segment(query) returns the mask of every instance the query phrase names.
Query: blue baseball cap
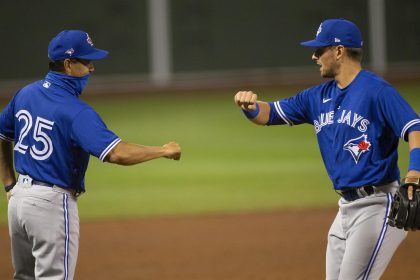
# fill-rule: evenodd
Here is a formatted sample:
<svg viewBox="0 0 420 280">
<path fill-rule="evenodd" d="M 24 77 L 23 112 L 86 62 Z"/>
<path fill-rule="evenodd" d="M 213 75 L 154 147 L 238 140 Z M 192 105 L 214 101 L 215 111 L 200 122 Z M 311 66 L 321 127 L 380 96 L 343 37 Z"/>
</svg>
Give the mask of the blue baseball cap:
<svg viewBox="0 0 420 280">
<path fill-rule="evenodd" d="M 108 55 L 108 51 L 103 50 L 95 48 L 92 40 L 86 32 L 78 30 L 64 30 L 51 40 L 48 47 L 48 58 L 51 60 L 61 60 L 75 58 L 83 59 L 88 60 L 99 60 L 104 58 Z"/>
<path fill-rule="evenodd" d="M 315 39 L 309 41 L 301 42 L 300 44 L 306 47 L 316 47 L 314 48 L 329 46 L 334 46 L 341 45 L 346 47 L 357 48 L 361 48 L 363 44 L 362 37 L 361 33 L 359 29 L 353 22 L 343 19 L 329 19 L 322 22 L 319 27 L 317 31 Z"/>
</svg>

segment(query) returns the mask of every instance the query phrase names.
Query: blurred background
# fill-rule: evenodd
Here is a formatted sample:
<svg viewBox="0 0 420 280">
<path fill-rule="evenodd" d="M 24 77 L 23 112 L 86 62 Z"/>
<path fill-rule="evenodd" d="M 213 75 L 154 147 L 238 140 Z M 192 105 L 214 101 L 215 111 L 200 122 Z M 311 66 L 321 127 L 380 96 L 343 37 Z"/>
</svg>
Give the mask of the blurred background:
<svg viewBox="0 0 420 280">
<path fill-rule="evenodd" d="M 413 79 L 420 77 L 420 20 L 419 16 L 420 2 L 416 0 L 408 0 L 402 3 L 396 0 L 358 0 L 343 2 L 328 0 L 317 1 L 305 0 L 284 1 L 270 0 L 255 1 L 251 0 L 210 1 L 198 0 L 152 0 L 52 1 L 48 0 L 40 1 L 13 0 L 0 2 L 0 34 L 3 66 L 0 70 L 0 88 L 2 96 L 11 94 L 24 83 L 42 77 L 47 70 L 47 46 L 52 37 L 63 29 L 81 29 L 89 32 L 96 46 L 110 51 L 109 58 L 97 64 L 97 72 L 91 80 L 89 90 L 96 93 L 135 92 L 153 89 L 183 89 L 224 88 L 239 85 L 255 85 L 259 86 L 307 83 L 318 79 L 318 74 L 311 61 L 311 50 L 299 47 L 299 42 L 313 38 L 321 21 L 327 18 L 346 18 L 352 20 L 360 27 L 364 37 L 365 66 L 391 78 Z"/>
</svg>

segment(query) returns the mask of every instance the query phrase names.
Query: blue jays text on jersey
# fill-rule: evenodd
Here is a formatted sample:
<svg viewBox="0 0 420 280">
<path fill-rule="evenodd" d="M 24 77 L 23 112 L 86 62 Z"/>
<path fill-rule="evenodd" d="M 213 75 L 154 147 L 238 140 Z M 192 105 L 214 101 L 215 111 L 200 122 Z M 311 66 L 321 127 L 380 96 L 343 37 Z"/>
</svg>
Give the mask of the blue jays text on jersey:
<svg viewBox="0 0 420 280">
<path fill-rule="evenodd" d="M 370 123 L 369 120 L 358 114 L 349 110 L 342 110 L 341 115 L 338 117 L 337 122 L 338 123 L 346 124 L 354 128 L 357 128 L 361 132 L 366 132 L 367 128 Z M 329 111 L 331 112 L 321 113 L 318 119 L 313 121 L 314 126 L 317 134 L 322 130 L 322 127 L 333 124 L 334 120 L 335 111 Z"/>
<path fill-rule="evenodd" d="M 122 140 L 108 129 L 98 114 L 87 104 L 78 98 L 87 79 L 79 79 L 55 72 L 50 71 L 44 80 L 40 80 L 25 87 L 16 94 L 0 115 L 0 138 L 14 142 L 14 156 L 16 171 L 20 174 L 28 175 L 36 180 L 53 184 L 66 188 L 71 188 L 81 191 L 85 191 L 84 182 L 85 173 L 87 168 L 90 154 L 104 160 L 108 153 Z"/>
<path fill-rule="evenodd" d="M 388 183 L 399 179 L 399 170 L 397 164 L 398 157 L 397 150 L 399 138 L 407 140 L 408 131 L 420 130 L 420 120 L 417 114 L 393 87 L 380 77 L 370 72 L 362 70 L 347 88 L 339 89 L 335 80 L 307 89 L 292 97 L 275 102 L 270 103 L 271 110 L 268 125 L 281 124 L 295 125 L 305 123 L 312 124 L 315 128 L 322 157 L 335 189 L 341 189 L 349 187 L 359 187 L 365 185 L 376 185 Z"/>
</svg>

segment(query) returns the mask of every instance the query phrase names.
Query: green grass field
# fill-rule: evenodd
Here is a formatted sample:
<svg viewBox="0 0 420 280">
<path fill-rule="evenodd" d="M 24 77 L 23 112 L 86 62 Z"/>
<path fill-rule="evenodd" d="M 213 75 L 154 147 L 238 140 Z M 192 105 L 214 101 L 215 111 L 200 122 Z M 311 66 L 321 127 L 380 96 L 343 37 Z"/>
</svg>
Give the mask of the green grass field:
<svg viewBox="0 0 420 280">
<path fill-rule="evenodd" d="M 323 207 L 332 206 L 337 203 L 337 196 L 333 190 L 325 169 L 319 152 L 313 127 L 308 124 L 291 128 L 286 126 L 267 127 L 257 126 L 247 121 L 233 102 L 234 91 L 202 92 L 183 94 L 170 93 L 128 98 L 94 100 L 90 102 L 101 115 L 110 128 L 126 141 L 150 145 L 161 145 L 171 141 L 176 141 L 182 146 L 182 159 L 178 162 L 165 159 L 160 159 L 130 167 L 125 167 L 103 163 L 92 156 L 86 178 L 87 193 L 79 198 L 79 206 L 81 219 L 102 219 L 128 217 L 225 212 L 256 211 L 292 207 Z M 399 90 L 418 113 L 420 108 L 420 84 L 408 86 L 398 86 Z M 260 99 L 272 101 L 296 93 L 292 91 L 260 89 Z M 400 165 L 403 175 L 406 170 L 408 149 L 406 142 L 400 145 Z M 0 201 L 0 222 L 4 223 L 6 219 L 6 199 Z"/>
</svg>

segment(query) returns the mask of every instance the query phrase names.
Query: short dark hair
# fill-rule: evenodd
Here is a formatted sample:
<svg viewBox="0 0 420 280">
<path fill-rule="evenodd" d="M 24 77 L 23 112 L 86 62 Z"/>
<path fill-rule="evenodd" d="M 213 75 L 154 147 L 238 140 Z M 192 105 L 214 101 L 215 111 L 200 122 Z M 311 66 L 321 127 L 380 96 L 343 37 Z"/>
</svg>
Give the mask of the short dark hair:
<svg viewBox="0 0 420 280">
<path fill-rule="evenodd" d="M 64 60 L 50 60 L 49 63 L 49 70 L 51 71 L 60 72 L 64 72 Z"/>
<path fill-rule="evenodd" d="M 346 51 L 348 56 L 352 59 L 360 62 L 362 61 L 363 53 L 362 49 L 360 48 L 347 48 L 346 46 Z"/>
</svg>

